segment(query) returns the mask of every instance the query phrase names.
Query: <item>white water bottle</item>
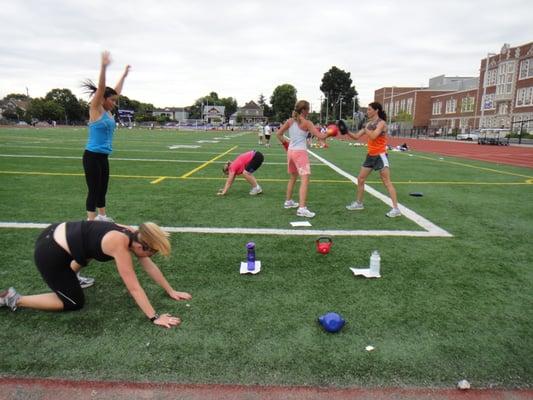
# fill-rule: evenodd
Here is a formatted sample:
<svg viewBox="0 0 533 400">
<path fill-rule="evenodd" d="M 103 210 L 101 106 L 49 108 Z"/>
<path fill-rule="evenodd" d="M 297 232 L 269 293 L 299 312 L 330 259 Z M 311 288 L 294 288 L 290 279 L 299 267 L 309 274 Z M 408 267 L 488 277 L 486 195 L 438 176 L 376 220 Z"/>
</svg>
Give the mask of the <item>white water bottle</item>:
<svg viewBox="0 0 533 400">
<path fill-rule="evenodd" d="M 380 255 L 378 251 L 374 250 L 371 255 L 370 260 L 370 266 L 369 266 L 371 274 L 379 275 L 380 273 Z"/>
</svg>

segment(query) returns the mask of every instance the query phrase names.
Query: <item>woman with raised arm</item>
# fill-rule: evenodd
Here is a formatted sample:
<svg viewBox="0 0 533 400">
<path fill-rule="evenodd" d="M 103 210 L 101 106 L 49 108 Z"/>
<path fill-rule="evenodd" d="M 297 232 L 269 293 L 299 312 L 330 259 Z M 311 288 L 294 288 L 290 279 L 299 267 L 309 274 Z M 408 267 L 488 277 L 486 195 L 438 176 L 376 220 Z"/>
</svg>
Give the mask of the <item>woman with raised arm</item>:
<svg viewBox="0 0 533 400">
<path fill-rule="evenodd" d="M 92 258 L 101 262 L 114 260 L 119 274 L 129 292 L 143 313 L 152 323 L 168 328 L 179 325 L 181 321 L 178 317 L 167 314 L 158 314 L 151 304 L 144 290 L 140 284 L 133 265 L 132 254 L 136 257 L 147 274 L 174 300 L 188 300 L 193 297 L 188 293 L 175 291 L 151 258 L 157 251 L 168 257 L 171 248 L 167 233 L 154 223 L 148 222 L 141 224 L 138 229 L 109 222 L 83 221 L 55 223 L 45 228 L 36 241 L 34 256 L 35 263 L 42 277 L 53 292 L 34 295 L 21 295 L 12 287 L 0 293 L 0 307 L 5 306 L 14 311 L 18 308 L 27 308 L 50 311 L 69 311 L 81 309 L 85 303 L 85 297 L 76 275 L 79 269 L 87 265 Z"/>
<path fill-rule="evenodd" d="M 111 112 L 116 106 L 118 98 L 122 91 L 123 85 L 130 69 L 128 64 L 114 89 L 106 85 L 106 71 L 111 62 L 110 53 L 106 51 L 102 53 L 99 81 L 97 86 L 90 80 L 84 81 L 83 86 L 91 96 L 91 100 L 89 109 L 88 140 L 83 156 L 83 164 L 88 192 L 86 200 L 87 220 L 114 221 L 106 215 L 106 197 L 109 179 L 109 166 L 108 157 L 112 152 L 112 142 L 116 124 Z"/>
</svg>

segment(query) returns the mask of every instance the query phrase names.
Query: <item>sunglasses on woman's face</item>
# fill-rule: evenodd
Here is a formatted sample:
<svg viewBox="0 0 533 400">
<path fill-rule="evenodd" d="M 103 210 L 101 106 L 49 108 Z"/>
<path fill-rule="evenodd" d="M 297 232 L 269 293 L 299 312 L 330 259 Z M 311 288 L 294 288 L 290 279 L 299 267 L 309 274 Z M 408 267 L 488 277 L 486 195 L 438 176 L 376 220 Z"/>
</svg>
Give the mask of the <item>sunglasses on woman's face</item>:
<svg viewBox="0 0 533 400">
<path fill-rule="evenodd" d="M 141 244 L 143 251 L 148 252 L 152 254 L 158 253 L 156 252 L 159 250 L 154 249 L 144 242 L 143 241 L 139 241 L 140 245 Z"/>
</svg>

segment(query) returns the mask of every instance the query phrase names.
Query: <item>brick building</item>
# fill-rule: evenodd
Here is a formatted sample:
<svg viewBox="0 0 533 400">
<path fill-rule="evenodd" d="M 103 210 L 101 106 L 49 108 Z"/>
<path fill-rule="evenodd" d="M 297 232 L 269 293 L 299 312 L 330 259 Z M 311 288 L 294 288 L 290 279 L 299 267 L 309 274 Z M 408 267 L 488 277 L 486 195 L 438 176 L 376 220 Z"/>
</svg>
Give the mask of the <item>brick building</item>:
<svg viewBox="0 0 533 400">
<path fill-rule="evenodd" d="M 490 53 L 487 58 L 481 60 L 479 72 L 479 77 L 448 77 L 441 75 L 430 79 L 428 87 L 385 87 L 375 91 L 374 99 L 382 104 L 390 122 L 399 119 L 404 121 L 391 124 L 392 129 L 396 127 L 421 129 L 448 133 L 468 131 L 475 128 L 502 128 L 518 130 L 522 126 L 525 131 L 533 132 L 533 41 L 523 45 L 511 48 L 508 44 L 504 45 L 498 54 Z"/>
<path fill-rule="evenodd" d="M 507 43 L 502 47 L 499 54 L 489 53 L 486 59 L 481 60 L 480 69 L 480 81 L 478 97 L 480 126 L 484 128 L 501 128 L 518 129 L 523 121 L 529 121 L 524 123 L 524 130 L 533 132 L 533 41 L 523 45 L 511 48 Z"/>
</svg>

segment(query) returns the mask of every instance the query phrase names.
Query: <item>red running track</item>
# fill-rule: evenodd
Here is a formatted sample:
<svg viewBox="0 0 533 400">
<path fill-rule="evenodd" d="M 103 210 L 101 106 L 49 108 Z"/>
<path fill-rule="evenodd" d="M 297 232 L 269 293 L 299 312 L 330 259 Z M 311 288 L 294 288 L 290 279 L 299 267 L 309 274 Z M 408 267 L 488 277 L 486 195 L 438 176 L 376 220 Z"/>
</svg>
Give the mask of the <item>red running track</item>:
<svg viewBox="0 0 533 400">
<path fill-rule="evenodd" d="M 529 168 L 533 168 L 533 147 L 522 145 L 499 146 L 495 145 L 478 145 L 478 143 L 441 140 L 437 140 L 401 138 L 392 137 L 389 141 L 390 146 L 395 146 L 407 143 L 410 150 L 432 153 L 449 156 L 490 162 Z"/>
</svg>

